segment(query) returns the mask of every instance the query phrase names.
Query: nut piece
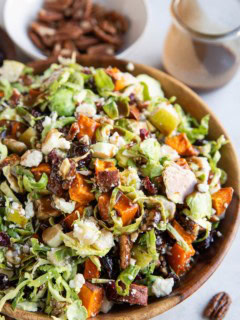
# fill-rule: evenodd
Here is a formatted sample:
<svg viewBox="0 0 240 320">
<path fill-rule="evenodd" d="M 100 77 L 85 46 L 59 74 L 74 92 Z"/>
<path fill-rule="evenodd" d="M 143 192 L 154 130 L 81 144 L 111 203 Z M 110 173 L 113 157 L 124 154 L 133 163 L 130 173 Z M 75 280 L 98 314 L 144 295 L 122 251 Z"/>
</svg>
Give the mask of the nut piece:
<svg viewBox="0 0 240 320">
<path fill-rule="evenodd" d="M 53 22 L 61 20 L 65 17 L 64 16 L 63 14 L 59 12 L 53 11 L 42 9 L 39 11 L 38 18 L 40 21 L 50 23 L 48 22 Z"/>
<path fill-rule="evenodd" d="M 61 225 L 57 224 L 52 227 L 50 227 L 44 230 L 42 234 L 42 238 L 44 243 L 51 247 L 56 248 L 60 246 L 62 242 L 61 235 L 62 229 Z"/>
<path fill-rule="evenodd" d="M 119 243 L 120 247 L 120 265 L 121 269 L 125 269 L 129 266 L 131 257 L 131 252 L 132 244 L 130 240 L 128 235 L 122 235 L 121 234 Z"/>
<path fill-rule="evenodd" d="M 61 213 L 61 212 L 55 209 L 51 206 L 51 198 L 49 197 L 44 197 L 35 201 L 35 204 L 37 208 L 37 212 L 36 215 L 39 220 L 45 220 L 51 217 L 56 217 L 62 214 Z"/>
<path fill-rule="evenodd" d="M 206 308 L 204 311 L 204 317 L 206 317 L 210 319 L 211 320 L 222 320 L 225 316 L 232 302 L 231 298 L 230 297 L 227 293 L 223 292 L 221 292 L 217 294 L 211 299 Z"/>
</svg>

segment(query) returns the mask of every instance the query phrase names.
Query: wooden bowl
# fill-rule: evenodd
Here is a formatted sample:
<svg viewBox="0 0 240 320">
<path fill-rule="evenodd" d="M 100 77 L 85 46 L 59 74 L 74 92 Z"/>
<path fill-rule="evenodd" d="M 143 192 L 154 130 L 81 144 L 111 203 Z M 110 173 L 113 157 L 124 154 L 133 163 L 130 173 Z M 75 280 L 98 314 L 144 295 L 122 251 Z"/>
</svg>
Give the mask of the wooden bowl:
<svg viewBox="0 0 240 320">
<path fill-rule="evenodd" d="M 16 50 L 14 44 L 5 31 L 1 28 L 0 29 L 0 50 L 3 54 L 5 60 L 6 59 L 12 60 L 16 59 Z"/>
<path fill-rule="evenodd" d="M 218 267 L 229 249 L 232 242 L 235 236 L 240 222 L 239 201 L 239 181 L 240 181 L 238 160 L 233 146 L 230 142 L 222 148 L 222 156 L 220 166 L 227 172 L 228 176 L 227 186 L 231 186 L 235 190 L 232 202 L 227 210 L 226 217 L 220 224 L 220 230 L 223 236 L 218 239 L 204 254 L 200 256 L 197 262 L 181 281 L 179 287 L 175 289 L 170 296 L 160 299 L 153 299 L 147 307 L 127 307 L 119 306 L 115 308 L 108 314 L 100 314 L 94 319 L 115 320 L 139 320 L 150 319 L 170 309 L 194 293 L 213 273 Z M 229 137 L 216 117 L 204 102 L 190 89 L 178 81 L 161 71 L 141 64 L 135 64 L 135 69 L 133 74 L 137 75 L 141 73 L 146 73 L 160 81 L 167 97 L 176 96 L 178 102 L 186 111 L 199 120 L 208 113 L 211 116 L 209 138 L 216 139 L 223 134 L 229 141 Z M 78 57 L 78 62 L 86 66 L 105 67 L 110 66 L 115 66 L 125 72 L 128 61 L 118 60 L 111 58 L 100 58 L 85 56 Z M 50 320 L 51 318 L 45 315 L 38 313 L 32 313 L 20 310 L 13 311 L 8 303 L 3 307 L 3 313 L 20 320 Z M 44 71 L 51 63 L 56 62 L 56 58 L 52 58 L 45 61 L 38 61 L 28 64 L 35 69 L 36 73 Z"/>
</svg>

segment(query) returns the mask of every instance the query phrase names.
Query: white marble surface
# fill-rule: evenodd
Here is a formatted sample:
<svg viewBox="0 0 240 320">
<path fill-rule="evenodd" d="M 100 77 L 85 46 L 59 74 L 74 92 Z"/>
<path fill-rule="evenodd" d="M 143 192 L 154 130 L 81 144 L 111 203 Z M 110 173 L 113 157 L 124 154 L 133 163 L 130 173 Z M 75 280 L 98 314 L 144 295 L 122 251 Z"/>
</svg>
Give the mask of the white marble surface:
<svg viewBox="0 0 240 320">
<path fill-rule="evenodd" d="M 211 297 L 216 293 L 223 290 L 229 293 L 233 299 L 233 303 L 231 308 L 225 319 L 228 320 L 240 320 L 240 314 L 239 304 L 240 298 L 240 271 L 239 273 L 240 261 L 239 247 L 240 239 L 240 231 L 225 260 L 214 274 L 196 293 L 179 305 L 162 315 L 155 318 L 154 320 L 198 320 L 202 319 L 201 315 L 204 307 Z M 128 59 L 157 67 L 161 67 L 161 55 L 164 38 L 170 23 L 170 16 L 168 8 L 171 0 L 146 0 L 149 10 L 149 24 L 142 39 L 138 44 L 134 51 L 129 55 Z M 237 150 L 238 155 L 240 155 L 240 134 L 239 130 L 240 126 L 240 71 L 234 79 L 223 88 L 207 93 L 201 94 L 202 97 L 214 111 L 225 127 L 229 134 Z M 1 18 L 2 8 L 5 0 L 0 0 L 0 25 L 2 20 Z M 21 1 L 16 0 L 17 3 Z"/>
</svg>

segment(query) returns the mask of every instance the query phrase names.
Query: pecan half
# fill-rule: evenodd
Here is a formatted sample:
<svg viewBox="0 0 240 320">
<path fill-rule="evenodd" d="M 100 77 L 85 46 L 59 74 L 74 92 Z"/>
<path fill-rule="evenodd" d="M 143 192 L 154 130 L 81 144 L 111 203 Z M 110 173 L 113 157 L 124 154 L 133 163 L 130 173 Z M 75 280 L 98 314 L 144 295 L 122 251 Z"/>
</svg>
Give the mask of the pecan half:
<svg viewBox="0 0 240 320">
<path fill-rule="evenodd" d="M 38 14 L 38 18 L 40 21 L 49 23 L 61 20 L 65 17 L 64 16 L 63 14 L 59 12 L 53 11 L 42 9 L 41 9 Z"/>
<path fill-rule="evenodd" d="M 98 38 L 99 37 L 102 40 L 109 43 L 114 45 L 119 46 L 121 45 L 122 41 L 120 37 L 116 35 L 111 35 L 107 33 L 102 29 L 98 26 L 95 26 L 94 28 L 94 32 Z"/>
<path fill-rule="evenodd" d="M 100 44 L 98 45 L 92 46 L 87 49 L 87 54 L 92 55 L 110 55 L 110 56 L 114 55 L 114 46 L 113 46 L 109 44 Z"/>
<path fill-rule="evenodd" d="M 97 38 L 90 36 L 81 36 L 80 38 L 75 41 L 75 43 L 78 49 L 82 51 L 83 50 L 87 50 L 88 48 L 93 46 L 99 43 L 99 40 Z"/>
<path fill-rule="evenodd" d="M 31 30 L 29 30 L 28 33 L 29 36 L 32 41 L 36 47 L 42 50 L 46 49 L 45 48 L 45 47 L 39 36 L 34 32 Z"/>
<path fill-rule="evenodd" d="M 121 269 L 125 269 L 129 266 L 131 257 L 131 252 L 132 244 L 130 240 L 129 236 L 124 234 L 125 235 L 121 235 L 119 240 L 120 254 L 120 265 Z"/>
<path fill-rule="evenodd" d="M 49 10 L 63 11 L 65 10 L 72 5 L 73 0 L 45 0 L 44 7 L 45 8 Z"/>
<path fill-rule="evenodd" d="M 211 299 L 206 308 L 203 315 L 211 320 L 222 320 L 225 316 L 232 302 L 232 301 L 229 295 L 225 292 L 221 292 L 217 294 Z"/>
<path fill-rule="evenodd" d="M 45 24 L 37 22 L 32 22 L 31 27 L 30 25 L 31 30 L 38 34 L 41 38 L 43 37 L 50 36 L 54 36 L 56 34 L 56 30 L 45 25 Z"/>
</svg>

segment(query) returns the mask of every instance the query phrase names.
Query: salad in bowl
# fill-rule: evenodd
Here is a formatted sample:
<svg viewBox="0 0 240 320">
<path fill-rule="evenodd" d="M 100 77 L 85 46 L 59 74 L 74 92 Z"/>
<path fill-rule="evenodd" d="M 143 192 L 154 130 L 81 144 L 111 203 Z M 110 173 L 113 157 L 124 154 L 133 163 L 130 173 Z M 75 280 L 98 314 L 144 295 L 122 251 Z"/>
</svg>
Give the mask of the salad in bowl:
<svg viewBox="0 0 240 320">
<path fill-rule="evenodd" d="M 208 114 L 199 122 L 190 115 L 185 113 L 174 97 L 166 98 L 159 82 L 146 74 L 135 76 L 130 72 L 122 72 L 117 67 L 99 68 L 81 66 L 72 59 L 59 58 L 59 63 L 52 64 L 46 71 L 39 75 L 34 74 L 32 69 L 16 61 L 5 61 L 0 71 L 0 276 L 0 311 L 7 302 L 15 309 L 46 314 L 53 319 L 84 319 L 109 312 L 115 303 L 146 306 L 150 296 L 159 298 L 169 295 L 196 261 L 196 257 L 209 247 L 221 234 L 218 227 L 232 198 L 233 191 L 232 187 L 223 187 L 227 179 L 225 171 L 218 167 L 221 147 L 227 142 L 222 135 L 215 142 L 207 139 L 209 123 Z M 128 70 L 134 69 L 130 63 Z"/>
</svg>

